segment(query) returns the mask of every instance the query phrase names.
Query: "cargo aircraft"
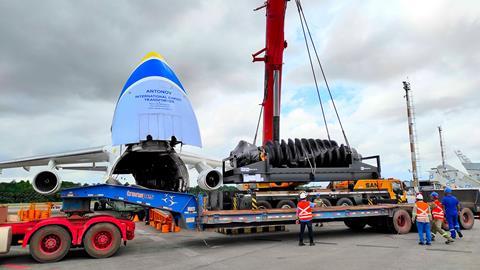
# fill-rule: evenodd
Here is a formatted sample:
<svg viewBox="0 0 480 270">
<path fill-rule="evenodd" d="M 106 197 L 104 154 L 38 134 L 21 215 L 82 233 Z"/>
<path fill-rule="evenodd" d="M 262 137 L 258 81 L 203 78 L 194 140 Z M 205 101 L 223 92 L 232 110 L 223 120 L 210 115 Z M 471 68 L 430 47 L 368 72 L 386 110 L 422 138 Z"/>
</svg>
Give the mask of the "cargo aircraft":
<svg viewBox="0 0 480 270">
<path fill-rule="evenodd" d="M 58 173 L 59 169 L 105 171 L 105 181 L 110 184 L 121 184 L 116 180 L 119 175 L 132 175 L 137 185 L 149 188 L 182 192 L 187 190 L 189 183 L 188 169 L 195 168 L 199 174 L 197 181 L 200 187 L 207 190 L 217 189 L 222 183 L 222 175 L 218 168 L 222 165 L 220 161 L 181 151 L 176 152 L 175 145 L 183 145 L 202 146 L 201 138 L 197 120 L 185 89 L 172 69 L 161 55 L 151 51 L 141 61 L 128 78 L 118 98 L 111 127 L 111 133 L 112 145 L 54 154 L 36 156 L 4 161 L 0 161 L 0 169 L 13 168 L 23 168 L 28 171 L 34 166 L 49 166 L 46 170 L 37 173 L 32 179 L 32 186 L 38 193 L 47 195 L 57 192 L 61 186 L 61 180 Z"/>
</svg>

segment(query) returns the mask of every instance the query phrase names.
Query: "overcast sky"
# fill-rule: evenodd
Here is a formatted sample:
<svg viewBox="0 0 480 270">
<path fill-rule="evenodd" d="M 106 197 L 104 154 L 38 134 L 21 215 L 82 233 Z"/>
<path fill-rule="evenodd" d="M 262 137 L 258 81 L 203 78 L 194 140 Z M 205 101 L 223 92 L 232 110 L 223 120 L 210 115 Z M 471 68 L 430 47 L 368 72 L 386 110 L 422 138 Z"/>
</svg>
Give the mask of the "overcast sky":
<svg viewBox="0 0 480 270">
<path fill-rule="evenodd" d="M 251 54 L 264 47 L 265 23 L 264 10 L 253 12 L 254 7 L 262 5 L 262 0 L 222 1 L 14 1 L 0 0 L 0 160 L 110 144 L 110 126 L 116 100 L 131 71 L 147 51 L 156 51 L 164 55 L 188 91 L 199 121 L 205 148 L 192 150 L 217 158 L 224 158 L 240 139 L 252 141 L 263 92 L 263 64 L 251 62 Z M 476 1 L 332 1 L 302 0 L 305 11 L 351 145 L 364 155 L 381 155 L 383 176 L 408 180 L 410 164 L 405 100 L 401 82 L 407 78 L 411 83 L 415 103 L 422 178 L 428 177 L 427 169 L 440 164 L 440 157 L 437 126 L 443 126 L 448 162 L 461 169 L 453 150 L 460 149 L 473 160 L 480 161 L 480 75 L 480 3 Z M 281 138 L 302 137 L 326 138 L 325 130 L 314 88 L 294 1 L 289 1 L 287 11 L 285 35 L 289 45 L 285 52 L 282 99 Z M 331 109 L 327 103 L 327 113 L 334 140 L 343 141 Z M 1 180 L 29 177 L 28 173 L 18 170 L 4 170 Z M 73 181 L 96 181 L 94 176 L 81 173 L 69 173 L 64 176 Z M 328 100 L 322 83 L 322 97 Z"/>
</svg>

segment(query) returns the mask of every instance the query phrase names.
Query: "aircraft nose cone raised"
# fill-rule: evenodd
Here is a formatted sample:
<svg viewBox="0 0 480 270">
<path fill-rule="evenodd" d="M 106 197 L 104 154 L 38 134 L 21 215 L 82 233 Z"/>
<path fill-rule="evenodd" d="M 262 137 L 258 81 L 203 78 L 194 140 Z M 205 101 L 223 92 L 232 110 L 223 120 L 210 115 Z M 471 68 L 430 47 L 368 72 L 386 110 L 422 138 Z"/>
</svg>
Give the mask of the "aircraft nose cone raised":
<svg viewBox="0 0 480 270">
<path fill-rule="evenodd" d="M 145 61 L 146 59 L 153 58 L 158 58 L 165 61 L 165 58 L 160 54 L 156 52 L 153 51 L 148 53 L 142 58 L 141 62 Z"/>
</svg>

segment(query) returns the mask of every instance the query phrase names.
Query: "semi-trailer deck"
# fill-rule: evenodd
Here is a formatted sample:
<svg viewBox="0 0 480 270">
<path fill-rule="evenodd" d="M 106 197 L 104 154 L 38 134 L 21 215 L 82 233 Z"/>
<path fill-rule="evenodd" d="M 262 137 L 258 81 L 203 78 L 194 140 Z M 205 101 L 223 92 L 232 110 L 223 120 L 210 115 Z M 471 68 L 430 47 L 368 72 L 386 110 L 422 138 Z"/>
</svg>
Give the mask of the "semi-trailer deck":
<svg viewBox="0 0 480 270">
<path fill-rule="evenodd" d="M 292 224 L 296 222 L 296 209 L 269 209 L 247 210 L 209 210 L 204 207 L 206 198 L 200 195 L 198 198 L 191 194 L 162 191 L 130 186 L 120 186 L 103 184 L 99 185 L 67 189 L 61 192 L 63 202 L 63 210 L 67 213 L 82 213 L 90 211 L 91 200 L 111 200 L 140 205 L 146 208 L 156 208 L 171 212 L 178 225 L 184 228 L 201 230 L 210 228 L 269 225 L 280 224 Z M 363 228 L 367 224 L 381 228 L 387 228 L 396 233 L 407 233 L 411 227 L 411 221 L 410 214 L 412 205 L 384 204 L 378 205 L 346 206 L 319 207 L 313 209 L 313 222 L 345 221 L 345 224 L 353 229 Z"/>
</svg>

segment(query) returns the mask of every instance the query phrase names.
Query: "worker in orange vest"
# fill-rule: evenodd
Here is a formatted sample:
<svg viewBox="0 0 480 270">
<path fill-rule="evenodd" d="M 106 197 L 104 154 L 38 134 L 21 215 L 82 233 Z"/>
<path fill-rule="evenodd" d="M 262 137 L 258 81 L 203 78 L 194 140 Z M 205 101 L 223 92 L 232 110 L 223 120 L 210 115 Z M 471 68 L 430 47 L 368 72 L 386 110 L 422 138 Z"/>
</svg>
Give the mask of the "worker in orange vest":
<svg viewBox="0 0 480 270">
<path fill-rule="evenodd" d="M 419 245 L 431 245 L 431 239 L 430 222 L 432 218 L 429 205 L 423 201 L 423 195 L 419 193 L 416 197 L 416 202 L 412 212 L 412 222 L 416 221 L 419 237 Z M 426 237 L 426 241 L 425 243 L 424 233 Z"/>
<path fill-rule="evenodd" d="M 435 234 L 438 232 L 442 236 L 447 239 L 446 244 L 451 244 L 449 243 L 455 242 L 454 241 L 450 235 L 442 229 L 442 225 L 445 219 L 445 216 L 442 204 L 441 203 L 438 199 L 439 196 L 437 192 L 433 192 L 429 195 L 432 197 L 433 201 L 430 206 L 431 206 L 432 211 L 433 221 L 431 225 L 432 239 L 433 242 L 435 239 Z"/>
<path fill-rule="evenodd" d="M 314 204 L 308 201 L 306 192 L 301 192 L 299 196 L 300 198 L 297 207 L 297 224 L 300 223 L 299 246 L 304 246 L 303 237 L 305 231 L 305 227 L 309 228 L 308 229 L 308 233 L 310 241 L 310 247 L 315 245 L 313 238 L 312 218 L 313 219 L 312 209 L 314 206 Z"/>
</svg>

